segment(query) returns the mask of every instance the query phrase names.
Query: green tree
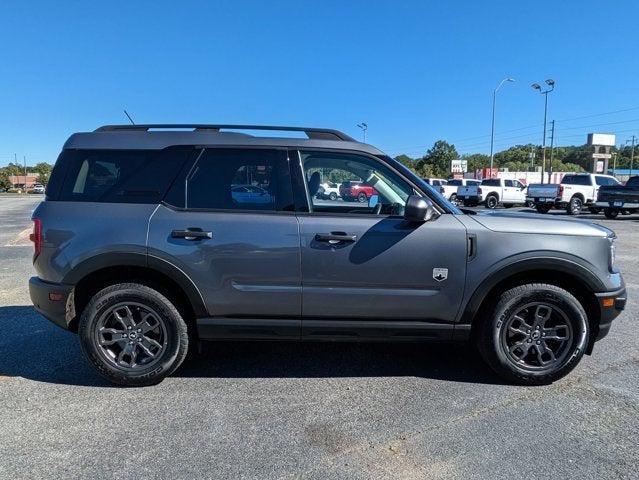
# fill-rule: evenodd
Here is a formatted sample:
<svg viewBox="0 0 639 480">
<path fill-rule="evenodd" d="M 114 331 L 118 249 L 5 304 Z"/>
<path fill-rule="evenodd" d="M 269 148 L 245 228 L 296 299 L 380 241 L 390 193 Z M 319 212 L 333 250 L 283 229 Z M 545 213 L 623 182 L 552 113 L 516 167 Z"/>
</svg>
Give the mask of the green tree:
<svg viewBox="0 0 639 480">
<path fill-rule="evenodd" d="M 38 174 L 39 181 L 42 183 L 47 183 L 53 169 L 53 165 L 45 162 L 41 162 L 30 168 L 29 169 L 30 172 Z"/>
<path fill-rule="evenodd" d="M 454 145 L 442 140 L 437 140 L 434 144 L 416 164 L 416 171 L 423 177 L 429 177 L 431 176 L 447 178 L 450 173 L 450 165 L 452 160 L 460 158 Z"/>
</svg>

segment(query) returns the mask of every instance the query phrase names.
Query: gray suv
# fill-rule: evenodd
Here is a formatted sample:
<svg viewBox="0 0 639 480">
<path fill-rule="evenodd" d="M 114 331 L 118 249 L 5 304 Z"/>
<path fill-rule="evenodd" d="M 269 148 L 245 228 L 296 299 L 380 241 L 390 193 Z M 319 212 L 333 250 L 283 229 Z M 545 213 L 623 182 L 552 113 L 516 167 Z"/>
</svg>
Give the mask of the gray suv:
<svg viewBox="0 0 639 480">
<path fill-rule="evenodd" d="M 614 265 L 614 233 L 601 226 L 579 221 L 522 214 L 475 213 L 458 209 L 412 172 L 377 149 L 335 130 L 285 127 L 215 125 L 134 125 L 102 127 L 93 132 L 73 134 L 66 142 L 47 185 L 46 198 L 33 212 L 36 276 L 30 279 L 30 295 L 36 309 L 55 324 L 78 334 L 85 357 L 107 380 L 124 385 L 153 385 L 177 369 L 196 342 L 207 340 L 474 341 L 486 362 L 506 380 L 527 384 L 546 384 L 568 373 L 599 339 L 603 338 L 626 303 L 625 283 Z M 354 183 L 367 192 L 367 203 L 321 200 L 315 196 L 322 182 Z M 266 138 L 240 132 L 249 130 L 295 132 Z"/>
</svg>

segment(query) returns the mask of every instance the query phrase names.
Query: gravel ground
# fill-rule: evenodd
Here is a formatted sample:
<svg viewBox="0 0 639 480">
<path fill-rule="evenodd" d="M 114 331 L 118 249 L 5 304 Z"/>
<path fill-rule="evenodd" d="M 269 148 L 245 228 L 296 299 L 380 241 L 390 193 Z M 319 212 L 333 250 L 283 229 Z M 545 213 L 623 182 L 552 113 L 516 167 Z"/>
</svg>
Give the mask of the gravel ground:
<svg viewBox="0 0 639 480">
<path fill-rule="evenodd" d="M 614 229 L 619 236 L 618 261 L 629 287 L 628 310 L 615 322 L 609 336 L 566 378 L 548 387 L 526 388 L 502 384 L 465 346 L 350 344 L 230 343 L 209 345 L 199 360 L 191 361 L 159 386 L 135 389 L 113 388 L 95 375 L 82 358 L 76 337 L 43 320 L 30 306 L 26 281 L 32 273 L 28 230 L 30 213 L 39 197 L 0 197 L 0 462 L 0 478 L 316 478 L 320 479 L 367 478 L 636 478 L 639 459 L 639 339 L 636 333 L 639 291 L 639 215 L 608 222 L 601 216 L 583 215 Z"/>
</svg>

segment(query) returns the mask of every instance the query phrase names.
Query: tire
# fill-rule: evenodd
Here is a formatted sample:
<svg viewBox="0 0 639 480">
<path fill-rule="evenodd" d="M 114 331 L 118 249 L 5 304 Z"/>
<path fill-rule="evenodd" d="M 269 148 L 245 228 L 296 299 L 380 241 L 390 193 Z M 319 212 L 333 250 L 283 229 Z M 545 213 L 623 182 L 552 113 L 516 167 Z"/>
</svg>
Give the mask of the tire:
<svg viewBox="0 0 639 480">
<path fill-rule="evenodd" d="M 595 207 L 589 207 L 588 209 L 591 214 L 597 214 L 601 213 L 601 208 Z"/>
<path fill-rule="evenodd" d="M 364 203 L 368 201 L 368 198 L 365 192 L 360 192 L 357 197 L 357 201 L 360 203 Z"/>
<path fill-rule="evenodd" d="M 542 214 L 546 214 L 550 211 L 551 207 L 551 205 L 545 204 L 538 204 L 534 206 L 537 212 Z"/>
<path fill-rule="evenodd" d="M 489 194 L 485 201 L 485 207 L 489 209 L 494 209 L 498 206 L 499 202 L 498 198 L 496 195 L 492 194 L 490 196 Z"/>
<path fill-rule="evenodd" d="M 460 205 L 461 202 L 458 199 L 456 194 L 452 194 L 449 199 L 449 200 L 452 204 L 456 206 Z"/>
<path fill-rule="evenodd" d="M 618 216 L 620 212 L 618 209 L 610 208 L 604 208 L 604 214 L 607 219 L 616 219 Z"/>
<path fill-rule="evenodd" d="M 476 339 L 478 348 L 484 360 L 499 376 L 511 382 L 526 385 L 541 385 L 550 383 L 566 375 L 577 365 L 584 353 L 589 339 L 589 322 L 584 308 L 574 296 L 565 290 L 551 284 L 526 284 L 506 291 L 499 295 L 496 304 L 482 320 Z M 547 318 L 537 330 L 535 312 Z"/>
<path fill-rule="evenodd" d="M 144 285 L 133 283 L 124 283 L 110 286 L 100 291 L 93 296 L 81 315 L 78 333 L 83 354 L 100 375 L 112 383 L 125 386 L 144 386 L 157 384 L 177 369 L 186 357 L 188 349 L 188 335 L 187 326 L 177 309 L 168 299 L 157 291 Z M 149 354 L 144 351 L 145 347 Z"/>
<path fill-rule="evenodd" d="M 513 204 L 503 204 L 504 208 L 508 209 L 513 207 L 515 205 Z"/>
<path fill-rule="evenodd" d="M 568 214 L 571 215 L 580 215 L 583 204 L 583 201 L 579 196 L 575 195 L 571 199 L 566 208 Z"/>
<path fill-rule="evenodd" d="M 337 199 L 337 194 L 335 192 L 331 192 L 329 196 L 329 199 L 332 201 L 336 201 Z"/>
</svg>

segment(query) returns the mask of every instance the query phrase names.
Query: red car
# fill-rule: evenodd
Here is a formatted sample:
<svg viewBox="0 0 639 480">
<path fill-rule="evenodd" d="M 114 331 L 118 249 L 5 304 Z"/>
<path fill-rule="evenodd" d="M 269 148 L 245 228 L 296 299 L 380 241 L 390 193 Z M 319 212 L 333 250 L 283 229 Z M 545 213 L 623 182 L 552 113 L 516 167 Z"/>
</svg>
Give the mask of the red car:
<svg viewBox="0 0 639 480">
<path fill-rule="evenodd" d="M 344 201 L 357 201 L 361 203 L 367 202 L 372 195 L 378 194 L 378 192 L 372 187 L 357 181 L 344 181 L 339 188 L 340 194 Z"/>
</svg>

